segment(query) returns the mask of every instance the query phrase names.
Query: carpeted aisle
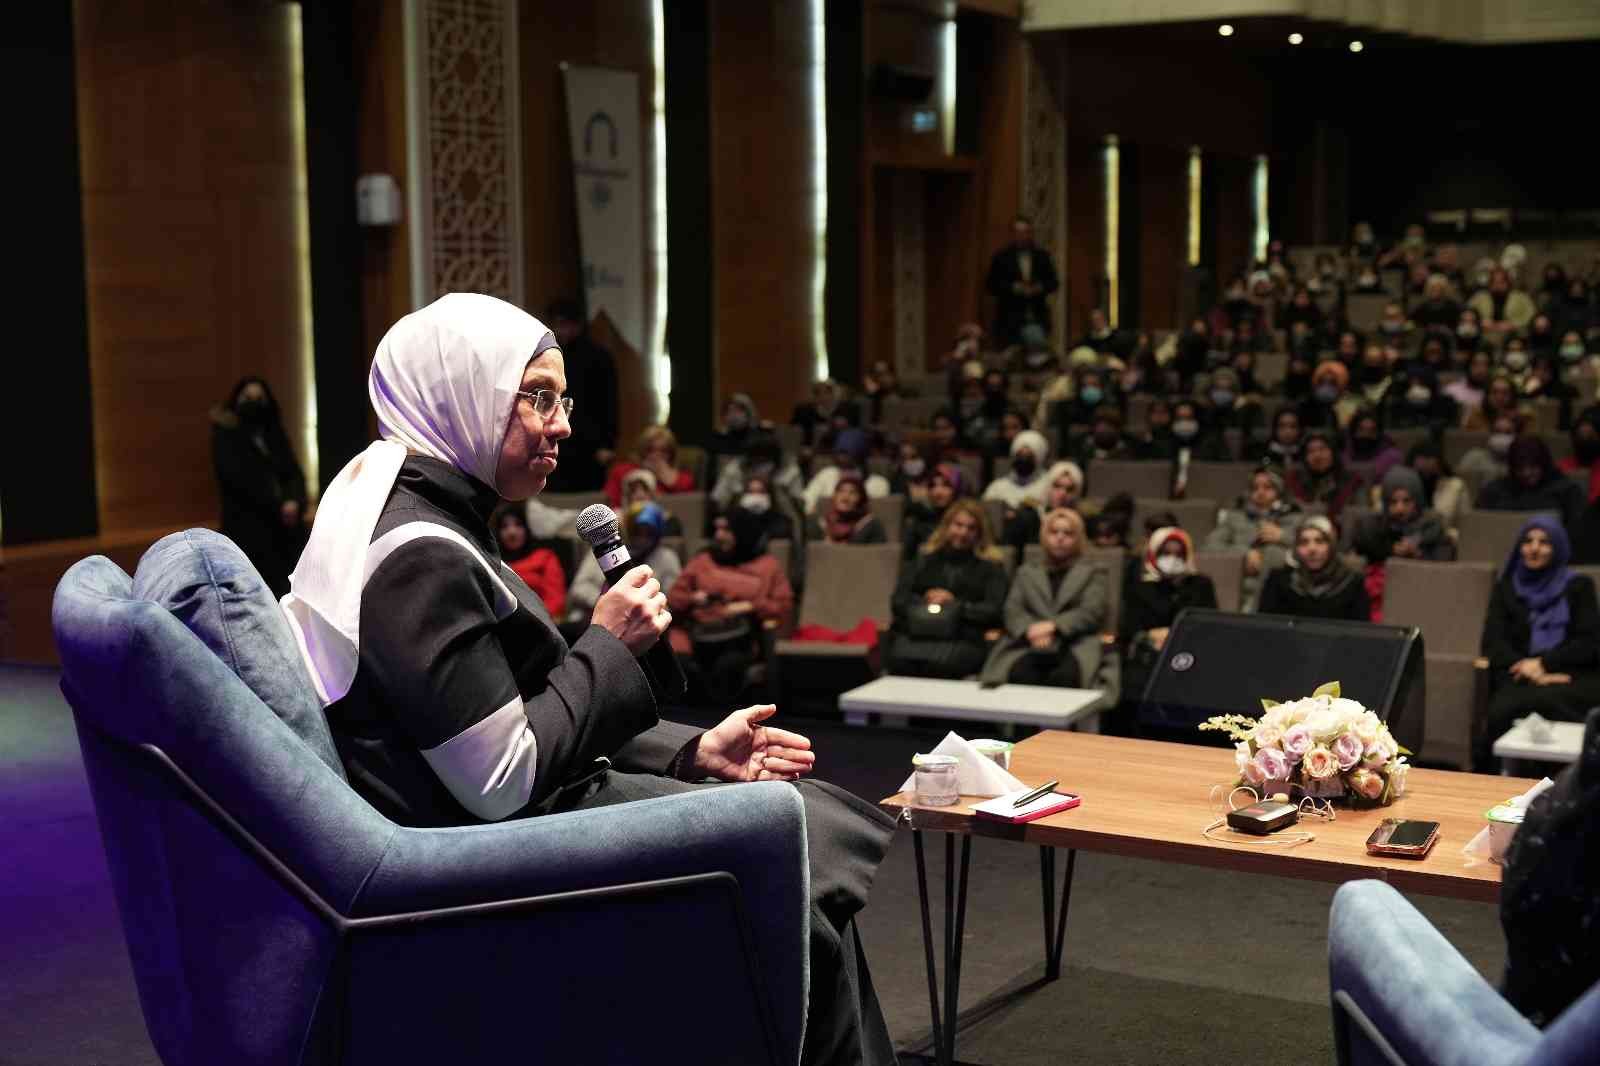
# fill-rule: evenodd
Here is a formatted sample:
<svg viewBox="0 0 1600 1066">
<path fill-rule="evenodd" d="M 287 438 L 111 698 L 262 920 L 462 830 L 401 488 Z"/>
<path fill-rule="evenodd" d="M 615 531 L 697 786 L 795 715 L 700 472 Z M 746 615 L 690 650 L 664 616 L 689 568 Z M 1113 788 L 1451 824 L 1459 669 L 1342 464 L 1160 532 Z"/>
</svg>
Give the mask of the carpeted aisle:
<svg viewBox="0 0 1600 1066">
<path fill-rule="evenodd" d="M 1061 979 L 1035 988 L 962 1028 L 958 1058 L 990 1066 L 1043 1064 L 1326 1063 L 1333 1061 L 1326 978 L 1326 917 L 1333 886 L 1085 853 L 1078 858 Z M 0 1066 L 144 1066 L 158 1062 L 143 1025 L 68 711 L 52 671 L 0 666 Z M 978 840 L 973 850 L 960 1005 L 964 1011 L 991 995 L 1037 982 L 1044 969 L 1038 849 Z M 925 1050 L 931 1028 L 910 835 L 901 834 L 880 873 L 861 931 L 891 1030 L 902 1049 Z M 798 719 L 784 723 L 812 737 L 819 755 L 818 775 L 875 800 L 894 791 L 905 777 L 910 754 L 934 745 L 945 729 L 877 731 Z M 1504 960 L 1494 907 L 1423 897 L 1415 901 L 1465 955 L 1493 978 Z M 935 936 L 942 935 L 943 845 L 931 838 L 929 856 Z M 717 716 L 690 712 L 680 718 L 707 723 Z"/>
</svg>

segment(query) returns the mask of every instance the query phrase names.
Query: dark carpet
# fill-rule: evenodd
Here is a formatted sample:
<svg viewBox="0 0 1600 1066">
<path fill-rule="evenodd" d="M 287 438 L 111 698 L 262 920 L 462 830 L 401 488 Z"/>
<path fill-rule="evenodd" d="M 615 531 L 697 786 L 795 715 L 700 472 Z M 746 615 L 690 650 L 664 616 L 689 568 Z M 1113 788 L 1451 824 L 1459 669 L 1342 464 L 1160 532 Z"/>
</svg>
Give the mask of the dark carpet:
<svg viewBox="0 0 1600 1066">
<path fill-rule="evenodd" d="M 1333 1059 L 1326 976 L 1326 917 L 1333 886 L 1090 854 L 1078 857 L 1061 979 L 1040 985 L 1044 962 L 1038 850 L 979 840 L 973 849 L 960 1002 L 963 1012 L 996 993 L 1021 992 L 963 1026 L 957 1048 L 960 1060 L 992 1066 L 1062 1063 L 1329 1063 Z M 4 1066 L 141 1066 L 158 1062 L 144 1029 L 70 718 L 52 671 L 0 666 L 0 1063 Z M 891 1031 L 902 1049 L 926 1051 L 931 1028 L 911 839 L 902 833 L 884 865 L 860 927 Z M 811 736 L 819 755 L 817 775 L 875 800 L 893 792 L 906 775 L 910 754 L 931 747 L 948 727 L 877 730 L 797 718 L 786 724 Z M 1422 897 L 1414 901 L 1469 960 L 1493 979 L 1505 958 L 1495 910 L 1490 906 Z M 929 853 L 935 936 L 942 936 L 942 845 L 934 838 Z M 715 716 L 690 712 L 679 717 L 706 722 Z M 991 730 L 955 726 L 968 737 Z"/>
</svg>

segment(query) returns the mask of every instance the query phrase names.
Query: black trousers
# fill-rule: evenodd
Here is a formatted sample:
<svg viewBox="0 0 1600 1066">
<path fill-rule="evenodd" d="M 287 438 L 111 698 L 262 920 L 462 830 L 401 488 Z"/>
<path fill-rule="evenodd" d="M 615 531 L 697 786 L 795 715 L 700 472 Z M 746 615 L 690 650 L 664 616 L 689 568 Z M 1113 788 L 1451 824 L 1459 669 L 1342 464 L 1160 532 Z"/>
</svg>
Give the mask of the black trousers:
<svg viewBox="0 0 1600 1066">
<path fill-rule="evenodd" d="M 901 633 L 891 633 L 888 638 L 884 663 L 887 674 L 954 679 L 961 679 L 980 670 L 987 655 L 987 649 L 983 644 L 960 640 L 930 640 L 914 638 Z"/>
<path fill-rule="evenodd" d="M 1012 666 L 1006 678 L 1011 683 L 1075 688 L 1080 687 L 1081 679 L 1079 667 L 1076 659 L 1069 651 L 1028 651 Z"/>
<path fill-rule="evenodd" d="M 804 779 L 796 783 L 805 806 L 811 901 L 809 1001 L 802 1061 L 807 1066 L 873 1066 L 896 1063 L 896 1055 L 855 929 L 853 917 L 865 905 L 878 867 L 892 842 L 895 823 L 875 806 L 834 785 Z M 738 787 L 714 783 L 690 783 L 650 774 L 624 773 L 612 770 L 558 799 L 552 810 L 589 809 L 705 788 Z"/>
<path fill-rule="evenodd" d="M 1534 712 L 1552 721 L 1584 721 L 1589 709 L 1600 705 L 1600 674 L 1575 674 L 1570 684 L 1541 686 L 1522 682 L 1505 680 L 1490 695 L 1487 713 L 1487 727 L 1474 750 L 1474 768 L 1481 772 L 1496 772 L 1500 768 L 1492 752 L 1493 743 L 1513 726 L 1518 719 Z"/>
</svg>

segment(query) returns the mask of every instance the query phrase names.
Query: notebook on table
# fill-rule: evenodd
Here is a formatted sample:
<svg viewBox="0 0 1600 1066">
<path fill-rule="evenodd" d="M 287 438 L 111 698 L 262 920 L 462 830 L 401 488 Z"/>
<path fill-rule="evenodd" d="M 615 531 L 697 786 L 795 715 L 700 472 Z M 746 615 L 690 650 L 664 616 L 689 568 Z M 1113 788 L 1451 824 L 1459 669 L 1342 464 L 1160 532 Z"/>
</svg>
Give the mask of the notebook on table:
<svg viewBox="0 0 1600 1066">
<path fill-rule="evenodd" d="M 972 806 L 974 813 L 980 817 L 1017 824 L 1027 822 L 1078 806 L 1082 800 L 1079 795 L 1070 792 L 1052 791 L 1020 807 L 1015 805 L 1016 800 L 1026 795 L 1030 790 L 1025 789 L 1011 792 Z"/>
</svg>

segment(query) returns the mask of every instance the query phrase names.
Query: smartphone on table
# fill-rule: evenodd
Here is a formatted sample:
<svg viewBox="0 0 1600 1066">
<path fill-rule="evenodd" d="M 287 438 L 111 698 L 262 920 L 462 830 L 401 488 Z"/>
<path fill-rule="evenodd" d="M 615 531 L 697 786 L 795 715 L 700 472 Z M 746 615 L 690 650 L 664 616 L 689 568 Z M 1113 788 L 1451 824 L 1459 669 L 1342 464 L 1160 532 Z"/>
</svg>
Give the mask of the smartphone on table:
<svg viewBox="0 0 1600 1066">
<path fill-rule="evenodd" d="M 1367 840 L 1368 853 L 1420 859 L 1426 856 L 1434 845 L 1439 835 L 1439 822 L 1391 818 L 1382 821 Z"/>
</svg>

